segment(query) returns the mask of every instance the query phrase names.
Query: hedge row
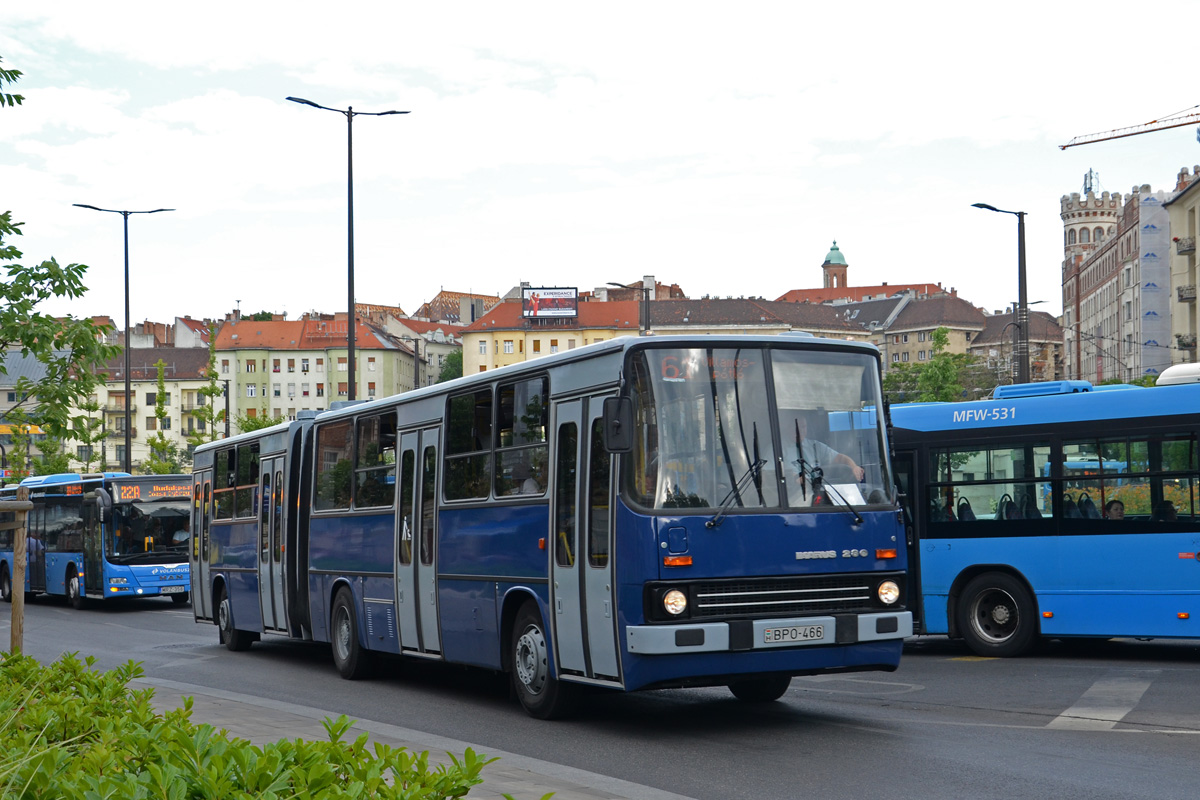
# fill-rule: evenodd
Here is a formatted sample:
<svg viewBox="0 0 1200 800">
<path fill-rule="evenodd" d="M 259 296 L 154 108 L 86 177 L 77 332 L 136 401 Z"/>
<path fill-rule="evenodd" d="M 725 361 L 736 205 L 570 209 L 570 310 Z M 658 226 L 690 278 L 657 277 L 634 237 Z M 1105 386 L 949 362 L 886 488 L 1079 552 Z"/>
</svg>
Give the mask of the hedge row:
<svg viewBox="0 0 1200 800">
<path fill-rule="evenodd" d="M 351 742 L 341 739 L 354 723 L 345 716 L 324 721 L 329 741 L 282 740 L 259 747 L 206 724 L 191 723 L 191 698 L 180 708 L 159 715 L 152 707 L 153 689 L 131 690 L 127 682 L 144 674 L 134 661 L 108 673 L 92 669 L 95 659 L 69 654 L 47 667 L 26 656 L 3 654 L 0 664 L 0 797 L 24 800 L 171 800 L 261 798 L 268 800 L 338 800 L 353 798 L 419 798 L 426 800 L 463 797 L 481 781 L 482 767 L 494 761 L 467 749 L 461 760 L 451 755 L 452 764 L 430 767 L 427 751 L 419 754 L 377 743 L 369 747 L 366 734 Z"/>
</svg>

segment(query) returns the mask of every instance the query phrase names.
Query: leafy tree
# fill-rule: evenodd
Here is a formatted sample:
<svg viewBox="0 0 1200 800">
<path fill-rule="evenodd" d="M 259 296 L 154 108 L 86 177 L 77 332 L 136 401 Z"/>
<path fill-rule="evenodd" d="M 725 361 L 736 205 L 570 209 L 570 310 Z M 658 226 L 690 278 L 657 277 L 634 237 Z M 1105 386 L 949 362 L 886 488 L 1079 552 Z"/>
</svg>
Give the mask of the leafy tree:
<svg viewBox="0 0 1200 800">
<path fill-rule="evenodd" d="M 32 436 L 28 414 L 23 409 L 15 408 L 7 416 L 10 428 L 10 443 L 7 453 L 7 463 L 14 480 L 18 481 L 31 475 L 29 454 L 32 443 Z"/>
<path fill-rule="evenodd" d="M 70 472 L 71 468 L 69 455 L 64 448 L 64 442 L 60 439 L 46 436 L 39 440 L 34 445 L 42 456 L 31 465 L 34 473 L 41 475 L 49 475 Z"/>
<path fill-rule="evenodd" d="M 22 74 L 20 71 L 0 68 L 0 86 L 7 84 L 15 84 Z M 0 107 L 20 105 L 24 99 L 23 95 L 17 94 L 9 94 L 0 92 Z M 4 60 L 0 57 L 0 61 Z"/>
<path fill-rule="evenodd" d="M 462 377 L 463 373 L 463 355 L 461 349 L 454 349 L 444 360 L 438 378 L 438 383 Z"/>
<path fill-rule="evenodd" d="M 151 474 L 172 474 L 184 471 L 183 454 L 175 441 L 167 438 L 164 432 L 164 421 L 168 416 L 166 405 L 165 374 L 166 364 L 161 358 L 155 365 L 157 372 L 157 380 L 155 402 L 155 416 L 158 422 L 156 435 L 148 440 L 150 454 L 143 466 L 144 471 Z"/>
<path fill-rule="evenodd" d="M 274 318 L 274 313 L 267 311 L 261 311 L 254 314 L 250 318 L 251 321 L 272 321 Z"/>
<path fill-rule="evenodd" d="M 78 407 L 86 414 L 72 420 L 72 431 L 69 438 L 84 446 L 84 452 L 87 458 L 75 458 L 82 466 L 82 472 L 91 472 L 92 464 L 100 459 L 101 450 L 97 446 L 110 436 L 110 432 L 105 429 L 103 417 L 94 416 L 100 409 L 100 404 L 94 394 Z M 102 470 L 107 466 L 101 463 Z"/>
<path fill-rule="evenodd" d="M 220 384 L 216 367 L 216 354 L 215 345 L 217 337 L 216 326 L 210 326 L 209 331 L 209 360 L 205 375 L 208 380 L 208 385 L 196 391 L 202 396 L 208 399 L 206 403 L 191 412 L 193 417 L 201 422 L 203 427 L 188 437 L 188 442 L 193 448 L 205 443 L 215 441 L 218 437 L 217 425 L 225 421 L 225 409 L 217 410 L 216 399 L 224 394 L 224 387 Z"/>
<path fill-rule="evenodd" d="M 72 316 L 58 318 L 36 311 L 38 304 L 52 297 L 75 299 L 87 292 L 82 278 L 88 267 L 81 264 L 60 265 L 53 258 L 30 267 L 18 263 L 24 254 L 10 242 L 13 237 L 22 235 L 22 223 L 14 223 L 10 210 L 0 214 L 0 264 L 5 263 L 6 280 L 0 281 L 0 352 L 18 351 L 24 356 L 32 355 L 42 366 L 45 376 L 36 381 L 23 377 L 16 382 L 16 391 L 22 398 L 17 407 L 28 404 L 26 411 L 33 417 L 32 409 L 36 408 L 38 423 L 52 438 L 66 438 L 81 414 L 71 415 L 93 392 L 99 381 L 98 373 L 104 364 L 120 352 L 120 348 L 102 343 L 102 336 L 112 330 L 111 326 L 97 326 L 89 319 L 78 319 Z M 14 83 L 20 76 L 20 71 L 0 69 L 0 87 Z M 0 106 L 21 104 L 22 96 L 0 92 Z M 0 363 L 0 372 L 8 373 Z M 4 416 L 12 420 L 12 411 Z"/>
</svg>

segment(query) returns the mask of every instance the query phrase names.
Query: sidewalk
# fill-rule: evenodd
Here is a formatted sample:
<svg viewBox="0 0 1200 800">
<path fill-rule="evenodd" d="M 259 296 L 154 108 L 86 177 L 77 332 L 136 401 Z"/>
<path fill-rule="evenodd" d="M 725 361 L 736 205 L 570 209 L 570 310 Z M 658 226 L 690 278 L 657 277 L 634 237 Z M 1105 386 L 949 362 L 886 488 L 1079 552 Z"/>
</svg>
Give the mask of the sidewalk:
<svg viewBox="0 0 1200 800">
<path fill-rule="evenodd" d="M 372 740 L 417 752 L 429 751 L 431 763 L 449 762 L 446 752 L 461 756 L 468 746 L 480 753 L 501 758 L 483 770 L 484 782 L 469 791 L 468 800 L 500 800 L 507 793 L 517 800 L 537 800 L 551 791 L 555 800 L 690 800 L 683 796 L 590 772 L 381 722 L 360 719 L 345 737 L 351 740 L 365 732 Z M 328 738 L 321 720 L 340 716 L 334 712 L 158 678 L 142 678 L 131 681 L 131 686 L 155 688 L 155 706 L 163 710 L 180 706 L 184 696 L 193 697 L 192 722 L 208 724 L 260 745 L 284 738 L 314 740 Z"/>
</svg>

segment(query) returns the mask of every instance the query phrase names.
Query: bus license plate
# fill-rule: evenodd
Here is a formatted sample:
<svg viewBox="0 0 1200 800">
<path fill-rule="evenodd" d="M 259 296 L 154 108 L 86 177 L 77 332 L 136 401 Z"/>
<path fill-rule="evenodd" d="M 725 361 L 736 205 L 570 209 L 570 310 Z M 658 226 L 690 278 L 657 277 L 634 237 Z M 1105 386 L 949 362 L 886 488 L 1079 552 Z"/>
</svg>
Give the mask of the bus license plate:
<svg viewBox="0 0 1200 800">
<path fill-rule="evenodd" d="M 763 644 L 774 644 L 790 642 L 800 642 L 824 639 L 824 625 L 803 625 L 801 626 L 788 626 L 764 629 Z"/>
<path fill-rule="evenodd" d="M 182 593 L 185 591 L 185 587 L 180 585 L 176 585 L 174 586 L 165 586 L 161 588 L 161 593 L 165 594 Z"/>
</svg>

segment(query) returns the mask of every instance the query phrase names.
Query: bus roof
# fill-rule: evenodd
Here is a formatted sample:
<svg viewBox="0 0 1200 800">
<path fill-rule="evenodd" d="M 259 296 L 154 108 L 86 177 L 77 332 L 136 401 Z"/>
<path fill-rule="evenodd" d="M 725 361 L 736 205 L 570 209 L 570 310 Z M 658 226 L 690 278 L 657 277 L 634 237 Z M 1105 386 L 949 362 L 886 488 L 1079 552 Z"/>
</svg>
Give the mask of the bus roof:
<svg viewBox="0 0 1200 800">
<path fill-rule="evenodd" d="M 1200 406 L 1200 385 L 1170 385 L 1157 387 L 1129 387 L 1129 391 L 1100 390 L 1082 391 L 1063 394 L 1042 394 L 953 403 L 894 404 L 890 408 L 893 427 L 899 430 L 922 431 L 963 430 L 983 430 L 1042 424 L 1063 424 L 1114 419 L 1168 417 L 1194 413 Z"/>
</svg>

